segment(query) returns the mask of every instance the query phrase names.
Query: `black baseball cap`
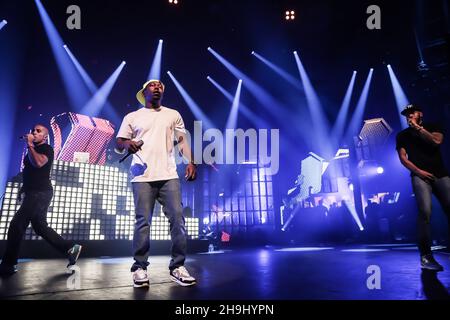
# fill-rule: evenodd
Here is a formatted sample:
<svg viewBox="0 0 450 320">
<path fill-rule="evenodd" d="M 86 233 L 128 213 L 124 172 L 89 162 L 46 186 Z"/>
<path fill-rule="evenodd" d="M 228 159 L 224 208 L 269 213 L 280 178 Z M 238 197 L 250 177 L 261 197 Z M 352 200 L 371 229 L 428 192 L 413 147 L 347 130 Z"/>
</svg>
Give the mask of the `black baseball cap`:
<svg viewBox="0 0 450 320">
<path fill-rule="evenodd" d="M 406 116 L 411 113 L 415 112 L 416 111 L 422 112 L 422 110 L 419 106 L 412 104 L 410 104 L 405 107 L 405 108 L 401 113 L 401 115 Z"/>
</svg>

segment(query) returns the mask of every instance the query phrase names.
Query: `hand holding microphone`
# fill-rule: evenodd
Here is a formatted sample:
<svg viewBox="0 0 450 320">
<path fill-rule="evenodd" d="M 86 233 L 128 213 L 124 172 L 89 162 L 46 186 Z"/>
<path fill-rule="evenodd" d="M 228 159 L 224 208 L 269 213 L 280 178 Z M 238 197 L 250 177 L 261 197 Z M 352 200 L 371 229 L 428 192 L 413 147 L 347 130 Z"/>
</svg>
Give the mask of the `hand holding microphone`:
<svg viewBox="0 0 450 320">
<path fill-rule="evenodd" d="M 414 128 L 412 129 L 418 130 L 418 131 L 422 129 L 423 127 L 419 125 L 416 121 L 416 119 L 408 119 L 408 123 L 409 127 Z"/>
<path fill-rule="evenodd" d="M 29 133 L 19 137 L 20 140 L 22 140 L 29 145 L 31 145 L 33 143 L 34 137 L 31 133 Z"/>
<path fill-rule="evenodd" d="M 143 140 L 137 141 L 128 140 L 126 143 L 126 148 L 128 149 L 128 153 L 118 162 L 121 163 L 127 159 L 131 154 L 135 154 L 136 153 L 140 150 L 144 143 Z"/>
<path fill-rule="evenodd" d="M 197 173 L 196 166 L 194 163 L 195 162 L 190 162 L 187 166 L 185 172 L 185 177 L 186 181 L 194 181 L 196 178 Z"/>
</svg>

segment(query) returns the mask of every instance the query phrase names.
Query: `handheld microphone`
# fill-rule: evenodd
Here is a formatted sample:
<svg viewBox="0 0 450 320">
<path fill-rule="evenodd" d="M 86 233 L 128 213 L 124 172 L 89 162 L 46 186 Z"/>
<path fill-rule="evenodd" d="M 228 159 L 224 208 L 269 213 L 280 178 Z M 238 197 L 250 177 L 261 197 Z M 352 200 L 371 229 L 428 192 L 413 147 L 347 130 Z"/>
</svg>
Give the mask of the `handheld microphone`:
<svg viewBox="0 0 450 320">
<path fill-rule="evenodd" d="M 128 152 L 123 158 L 119 160 L 119 163 L 121 163 L 127 159 L 132 153 L 133 152 L 128 151 Z M 144 144 L 143 140 L 141 140 L 137 142 L 137 144 L 138 148 L 142 147 L 143 143 Z"/>
</svg>

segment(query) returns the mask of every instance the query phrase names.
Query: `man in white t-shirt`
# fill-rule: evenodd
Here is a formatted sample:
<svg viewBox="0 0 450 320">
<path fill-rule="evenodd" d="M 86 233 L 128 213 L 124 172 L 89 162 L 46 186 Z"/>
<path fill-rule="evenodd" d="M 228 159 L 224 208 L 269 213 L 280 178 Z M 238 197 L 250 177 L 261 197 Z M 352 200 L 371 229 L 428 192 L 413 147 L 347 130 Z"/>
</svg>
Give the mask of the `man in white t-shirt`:
<svg viewBox="0 0 450 320">
<path fill-rule="evenodd" d="M 178 111 L 162 106 L 161 102 L 165 87 L 160 80 L 151 80 L 146 82 L 136 96 L 138 101 L 145 107 L 125 115 L 117 136 L 117 147 L 119 151 L 127 151 L 133 154 L 131 169 L 136 218 L 133 245 L 134 263 L 131 268 L 133 275 L 134 287 L 146 287 L 150 285 L 147 273 L 150 239 L 150 226 L 156 199 L 163 207 L 164 214 L 169 218 L 172 246 L 172 257 L 169 265 L 170 275 L 172 280 L 183 286 L 195 285 L 196 281 L 189 273 L 184 266 L 186 255 L 186 235 L 184 219 L 182 212 L 180 181 L 176 170 L 175 153 L 175 145 L 176 143 L 181 153 L 189 162 L 186 168 L 185 179 L 189 181 L 196 180 L 196 167 L 193 162 L 191 151 L 186 139 L 184 123 L 182 118 Z"/>
</svg>

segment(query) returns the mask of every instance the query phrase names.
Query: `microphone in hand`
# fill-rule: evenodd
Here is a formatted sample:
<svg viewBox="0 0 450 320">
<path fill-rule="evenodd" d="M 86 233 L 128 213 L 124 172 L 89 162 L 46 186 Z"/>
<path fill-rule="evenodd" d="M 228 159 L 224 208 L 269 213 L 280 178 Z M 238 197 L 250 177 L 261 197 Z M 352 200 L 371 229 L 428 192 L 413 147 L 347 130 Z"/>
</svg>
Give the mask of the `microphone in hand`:
<svg viewBox="0 0 450 320">
<path fill-rule="evenodd" d="M 411 120 L 408 120 L 408 126 L 414 129 L 415 129 L 417 125 L 415 124 L 413 120 L 409 119 Z"/>
<path fill-rule="evenodd" d="M 120 159 L 119 163 L 121 163 L 127 159 L 130 155 L 136 153 L 142 147 L 144 143 L 143 140 L 142 140 L 135 142 L 136 141 L 131 141 L 129 142 L 134 144 L 134 148 L 128 148 L 128 153 L 121 159 Z M 133 149 L 135 150 L 132 150 Z"/>
</svg>

